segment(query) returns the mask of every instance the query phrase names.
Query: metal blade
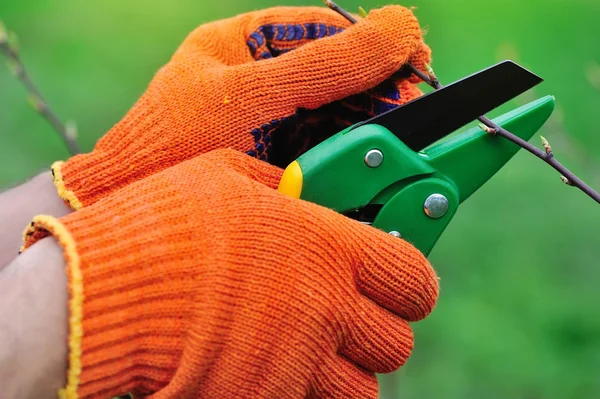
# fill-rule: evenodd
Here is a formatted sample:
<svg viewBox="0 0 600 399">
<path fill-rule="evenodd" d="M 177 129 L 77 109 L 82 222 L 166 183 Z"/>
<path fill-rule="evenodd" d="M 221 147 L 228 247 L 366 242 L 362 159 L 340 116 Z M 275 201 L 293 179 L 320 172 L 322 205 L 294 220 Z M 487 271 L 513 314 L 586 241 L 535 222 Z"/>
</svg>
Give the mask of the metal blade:
<svg viewBox="0 0 600 399">
<path fill-rule="evenodd" d="M 411 102 L 392 110 L 355 125 L 352 129 L 365 124 L 378 124 L 388 129 L 414 151 L 419 151 L 472 121 L 542 82 L 541 78 L 515 63 L 511 61 L 503 61 L 493 66 L 455 82 L 443 88 L 427 94 Z"/>
</svg>

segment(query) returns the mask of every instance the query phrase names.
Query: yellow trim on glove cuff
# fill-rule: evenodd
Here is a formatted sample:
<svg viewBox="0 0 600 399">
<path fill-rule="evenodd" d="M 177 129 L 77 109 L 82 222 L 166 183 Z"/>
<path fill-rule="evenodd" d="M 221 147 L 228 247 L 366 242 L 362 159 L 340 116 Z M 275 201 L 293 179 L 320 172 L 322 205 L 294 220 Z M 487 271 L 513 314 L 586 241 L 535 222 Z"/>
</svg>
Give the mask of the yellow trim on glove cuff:
<svg viewBox="0 0 600 399">
<path fill-rule="evenodd" d="M 78 210 L 83 207 L 81 203 L 72 191 L 66 189 L 63 178 L 61 169 L 64 162 L 60 161 L 57 161 L 52 164 L 51 168 L 52 172 L 53 180 L 59 196 L 74 210 Z"/>
<path fill-rule="evenodd" d="M 58 395 L 60 399 L 78 399 L 77 391 L 80 383 L 80 377 L 82 370 L 81 359 L 83 330 L 82 325 L 84 291 L 83 290 L 83 278 L 80 266 L 80 258 L 77 252 L 75 240 L 65 226 L 57 219 L 51 216 L 37 215 L 24 232 L 24 243 L 22 251 L 29 247 L 39 240 L 51 234 L 63 249 L 65 260 L 67 264 L 66 272 L 68 277 L 69 299 L 69 335 L 68 339 L 69 353 L 68 357 L 69 363 L 67 375 L 67 386 L 59 390 Z"/>
</svg>

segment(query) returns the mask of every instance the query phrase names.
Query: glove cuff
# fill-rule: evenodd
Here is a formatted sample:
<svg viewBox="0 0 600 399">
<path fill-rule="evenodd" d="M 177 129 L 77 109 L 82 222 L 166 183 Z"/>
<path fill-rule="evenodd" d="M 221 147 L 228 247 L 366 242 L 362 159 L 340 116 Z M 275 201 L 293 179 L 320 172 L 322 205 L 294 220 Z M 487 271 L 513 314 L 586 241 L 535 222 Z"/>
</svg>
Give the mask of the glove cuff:
<svg viewBox="0 0 600 399">
<path fill-rule="evenodd" d="M 53 235 L 64 250 L 69 293 L 69 325 L 67 386 L 59 392 L 61 398 L 113 397 L 131 392 L 144 395 L 159 391 L 171 381 L 181 362 L 187 309 L 191 298 L 181 286 L 185 276 L 170 276 L 168 266 L 149 261 L 143 268 L 135 248 L 153 233 L 135 231 L 143 227 L 138 223 L 114 223 L 119 217 L 127 218 L 128 213 L 116 212 L 117 208 L 92 206 L 60 219 L 48 216 L 36 216 L 25 232 L 24 250 L 46 236 Z"/>
<path fill-rule="evenodd" d="M 81 351 L 83 330 L 82 323 L 83 283 L 81 277 L 80 258 L 77 252 L 75 240 L 63 224 L 52 216 L 37 215 L 24 232 L 24 244 L 20 252 L 25 250 L 36 242 L 49 235 L 53 235 L 62 248 L 67 267 L 69 298 L 69 329 L 68 344 L 69 352 L 68 359 L 67 386 L 59 391 L 59 398 L 70 398 L 77 397 L 77 387 L 79 383 L 81 371 Z"/>
<path fill-rule="evenodd" d="M 54 183 L 58 194 L 72 209 L 77 210 L 90 205 L 135 181 L 140 180 L 157 170 L 171 166 L 167 160 L 161 159 L 147 151 L 141 150 L 131 156 L 123 156 L 121 151 L 108 151 L 95 150 L 91 153 L 76 155 L 65 162 L 57 161 L 51 167 Z"/>
<path fill-rule="evenodd" d="M 52 164 L 51 168 L 52 178 L 58 194 L 61 199 L 74 210 L 78 210 L 83 206 L 73 191 L 69 190 L 65 187 L 65 183 L 63 177 L 62 170 L 64 163 L 63 161 L 57 161 Z"/>
<path fill-rule="evenodd" d="M 73 209 L 77 210 L 90 205 L 107 196 L 111 193 L 127 185 L 129 182 L 139 180 L 148 175 L 152 165 L 152 158 L 144 153 L 149 158 L 144 161 L 140 160 L 139 153 L 129 157 L 122 156 L 120 152 L 111 151 L 110 153 L 96 150 L 90 153 L 77 155 L 64 162 L 55 162 L 52 166 L 53 179 L 59 196 Z"/>
</svg>

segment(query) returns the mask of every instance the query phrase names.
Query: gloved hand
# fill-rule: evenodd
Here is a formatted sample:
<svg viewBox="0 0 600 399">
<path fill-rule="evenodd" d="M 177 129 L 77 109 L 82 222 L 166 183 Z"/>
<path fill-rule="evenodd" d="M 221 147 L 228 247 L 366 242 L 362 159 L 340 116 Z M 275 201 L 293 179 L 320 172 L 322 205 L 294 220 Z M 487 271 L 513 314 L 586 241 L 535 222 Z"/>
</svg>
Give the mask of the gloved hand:
<svg viewBox="0 0 600 399">
<path fill-rule="evenodd" d="M 59 195 L 75 209 L 89 205 L 132 182 L 202 153 L 221 148 L 232 148 L 264 160 L 270 155 L 273 163 L 282 166 L 303 151 L 348 125 L 418 97 L 422 93 L 408 81 L 417 82 L 416 77 L 395 82 L 385 80 L 410 60 L 421 70 L 430 57 L 430 50 L 423 42 L 418 21 L 409 9 L 398 6 L 390 6 L 373 12 L 354 26 L 331 10 L 320 7 L 280 7 L 250 13 L 200 26 L 188 36 L 167 65 L 157 73 L 146 92 L 124 118 L 99 140 L 93 151 L 53 165 L 53 174 Z M 278 140 L 282 143 L 274 151 L 271 144 Z"/>
<path fill-rule="evenodd" d="M 64 249 L 70 290 L 70 346 L 67 398 L 107 398 L 130 391 L 155 398 L 377 398 L 378 386 L 373 372 L 390 372 L 405 363 L 414 344 L 408 321 L 420 320 L 431 312 L 438 295 L 437 277 L 426 259 L 408 243 L 319 206 L 282 195 L 275 190 L 282 170 L 233 150 L 217 150 L 189 160 L 131 184 L 92 205 L 60 219 L 38 215 L 26 233 L 26 247 L 52 233 Z"/>
</svg>

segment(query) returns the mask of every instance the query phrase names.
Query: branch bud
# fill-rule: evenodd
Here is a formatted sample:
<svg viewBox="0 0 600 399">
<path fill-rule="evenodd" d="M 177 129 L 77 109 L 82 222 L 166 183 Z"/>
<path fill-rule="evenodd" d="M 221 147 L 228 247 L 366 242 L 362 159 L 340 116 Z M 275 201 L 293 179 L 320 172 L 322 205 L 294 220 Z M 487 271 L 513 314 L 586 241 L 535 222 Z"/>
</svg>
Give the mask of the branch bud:
<svg viewBox="0 0 600 399">
<path fill-rule="evenodd" d="M 573 185 L 569 179 L 562 175 L 560 177 L 562 182 L 570 186 L 572 186 Z"/>
<path fill-rule="evenodd" d="M 434 75 L 434 72 L 432 68 L 429 64 L 425 64 L 425 67 L 428 74 L 433 75 Z"/>
<path fill-rule="evenodd" d="M 487 133 L 493 135 L 497 133 L 496 129 L 488 126 L 482 123 L 479 123 L 478 125 L 480 129 L 481 129 Z"/>
<path fill-rule="evenodd" d="M 540 135 L 541 141 L 544 149 L 547 155 L 552 155 L 552 149 L 549 143 L 545 137 Z"/>
<path fill-rule="evenodd" d="M 436 81 L 438 80 L 436 75 L 433 69 L 429 64 L 425 64 L 425 68 L 427 73 L 430 77 L 432 80 Z"/>
<path fill-rule="evenodd" d="M 358 8 L 358 12 L 361 17 L 363 18 L 367 17 L 368 13 L 366 11 L 363 7 L 359 6 Z"/>
<path fill-rule="evenodd" d="M 12 58 L 7 60 L 7 65 L 12 74 L 16 77 L 20 79 L 23 76 L 24 72 L 23 66 L 18 62 Z"/>
<path fill-rule="evenodd" d="M 73 141 L 77 139 L 78 134 L 77 127 L 75 121 L 71 120 L 67 120 L 65 124 L 65 134 L 68 139 L 73 140 Z"/>
<path fill-rule="evenodd" d="M 32 94 L 28 97 L 28 101 L 33 108 L 39 113 L 43 113 L 47 108 L 47 106 L 43 99 L 42 99 L 38 96 L 34 94 Z"/>
</svg>

